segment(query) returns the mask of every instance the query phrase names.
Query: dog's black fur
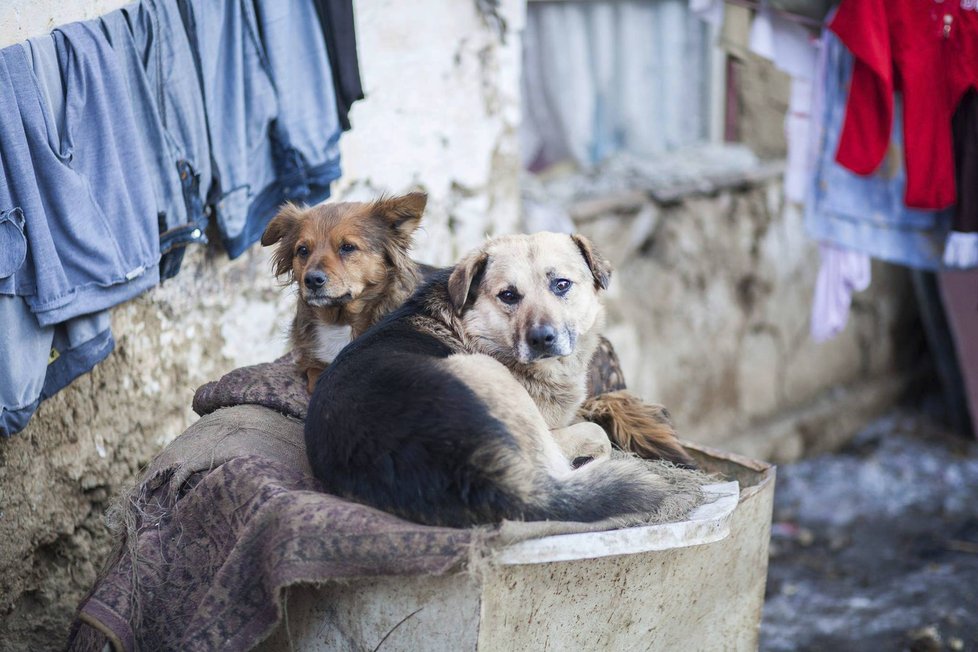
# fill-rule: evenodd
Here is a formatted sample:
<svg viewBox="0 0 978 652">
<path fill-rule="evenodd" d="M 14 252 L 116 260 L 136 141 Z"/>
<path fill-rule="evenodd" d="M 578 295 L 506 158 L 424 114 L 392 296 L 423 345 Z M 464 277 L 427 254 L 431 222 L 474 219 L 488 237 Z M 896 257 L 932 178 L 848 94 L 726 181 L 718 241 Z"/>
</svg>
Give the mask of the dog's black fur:
<svg viewBox="0 0 978 652">
<path fill-rule="evenodd" d="M 497 484 L 468 462 L 477 448 L 492 442 L 515 447 L 504 425 L 490 415 L 487 409 L 464 383 L 427 363 L 432 358 L 445 358 L 456 352 L 430 334 L 418 331 L 408 319 L 424 310 L 425 298 L 433 292 L 444 292 L 450 269 L 438 271 L 407 303 L 344 348 L 318 380 L 307 414 L 305 434 L 310 464 L 327 491 L 423 522 L 457 524 L 492 521 L 498 513 L 520 513 L 518 501 L 497 491 Z"/>
</svg>

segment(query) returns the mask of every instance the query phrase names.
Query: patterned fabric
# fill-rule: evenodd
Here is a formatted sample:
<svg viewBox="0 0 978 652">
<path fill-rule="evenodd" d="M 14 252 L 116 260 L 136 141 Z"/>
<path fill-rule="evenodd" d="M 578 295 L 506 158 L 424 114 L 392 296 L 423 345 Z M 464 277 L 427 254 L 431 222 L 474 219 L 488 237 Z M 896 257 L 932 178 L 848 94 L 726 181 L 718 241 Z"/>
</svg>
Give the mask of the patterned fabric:
<svg viewBox="0 0 978 652">
<path fill-rule="evenodd" d="M 268 457 L 248 456 L 233 458 L 212 471 L 197 472 L 179 487 L 166 473 L 143 484 L 129 513 L 126 535 L 109 571 L 84 603 L 70 635 L 69 650 L 101 650 L 108 641 L 118 650 L 176 650 L 248 649 L 268 635 L 279 620 L 284 588 L 292 584 L 388 575 L 441 574 L 460 566 L 477 531 L 424 527 L 321 492 L 316 481 L 303 471 Z M 296 436 L 301 438 L 301 425 L 295 425 Z"/>
<path fill-rule="evenodd" d="M 193 401 L 193 409 L 199 415 L 204 416 L 220 408 L 244 404 L 263 405 L 283 414 L 304 420 L 309 399 L 304 373 L 297 365 L 295 352 L 291 352 L 274 361 L 236 369 L 230 372 L 217 381 L 213 381 L 202 386 L 196 391 Z"/>
</svg>

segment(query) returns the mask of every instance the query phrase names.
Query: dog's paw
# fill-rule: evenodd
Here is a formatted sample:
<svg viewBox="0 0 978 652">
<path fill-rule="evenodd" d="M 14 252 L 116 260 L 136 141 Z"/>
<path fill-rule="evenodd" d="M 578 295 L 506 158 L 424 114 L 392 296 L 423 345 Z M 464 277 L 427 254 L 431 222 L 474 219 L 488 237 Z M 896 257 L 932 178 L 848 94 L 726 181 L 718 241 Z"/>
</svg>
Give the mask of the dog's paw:
<svg viewBox="0 0 978 652">
<path fill-rule="evenodd" d="M 592 422 L 585 421 L 562 428 L 551 430 L 551 434 L 566 457 L 572 464 L 576 468 L 591 460 L 609 457 L 612 449 L 612 444 L 602 427 Z"/>
</svg>

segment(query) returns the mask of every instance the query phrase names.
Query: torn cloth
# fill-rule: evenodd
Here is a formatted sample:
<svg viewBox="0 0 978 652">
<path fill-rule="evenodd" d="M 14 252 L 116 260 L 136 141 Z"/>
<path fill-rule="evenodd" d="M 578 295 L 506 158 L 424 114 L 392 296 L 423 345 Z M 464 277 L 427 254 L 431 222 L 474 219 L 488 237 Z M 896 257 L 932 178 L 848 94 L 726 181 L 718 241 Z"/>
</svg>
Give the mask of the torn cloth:
<svg viewBox="0 0 978 652">
<path fill-rule="evenodd" d="M 244 405 L 218 410 L 200 419 L 162 453 L 117 513 L 122 543 L 108 569 L 84 602 L 70 634 L 69 650 L 101 650 L 106 642 L 121 650 L 177 650 L 248 649 L 269 634 L 281 616 L 283 589 L 293 584 L 389 575 L 441 574 L 460 566 L 477 531 L 419 526 L 380 511 L 323 493 L 307 468 L 301 422 L 260 406 Z"/>
</svg>

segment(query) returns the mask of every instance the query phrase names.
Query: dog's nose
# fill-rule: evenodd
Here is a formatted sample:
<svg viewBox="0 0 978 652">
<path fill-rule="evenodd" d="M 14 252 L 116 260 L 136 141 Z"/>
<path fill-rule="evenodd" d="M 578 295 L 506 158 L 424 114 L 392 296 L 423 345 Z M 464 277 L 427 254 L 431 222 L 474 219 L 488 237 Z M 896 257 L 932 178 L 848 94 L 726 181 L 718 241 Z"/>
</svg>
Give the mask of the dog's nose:
<svg viewBox="0 0 978 652">
<path fill-rule="evenodd" d="M 557 338 L 557 331 L 552 325 L 546 324 L 531 327 L 528 333 L 527 342 L 531 349 L 538 353 L 550 353 L 554 348 Z"/>
<path fill-rule="evenodd" d="M 318 271 L 311 271 L 305 274 L 304 279 L 304 284 L 308 289 L 313 290 L 320 288 L 326 283 L 327 278 L 325 273 Z"/>
</svg>

